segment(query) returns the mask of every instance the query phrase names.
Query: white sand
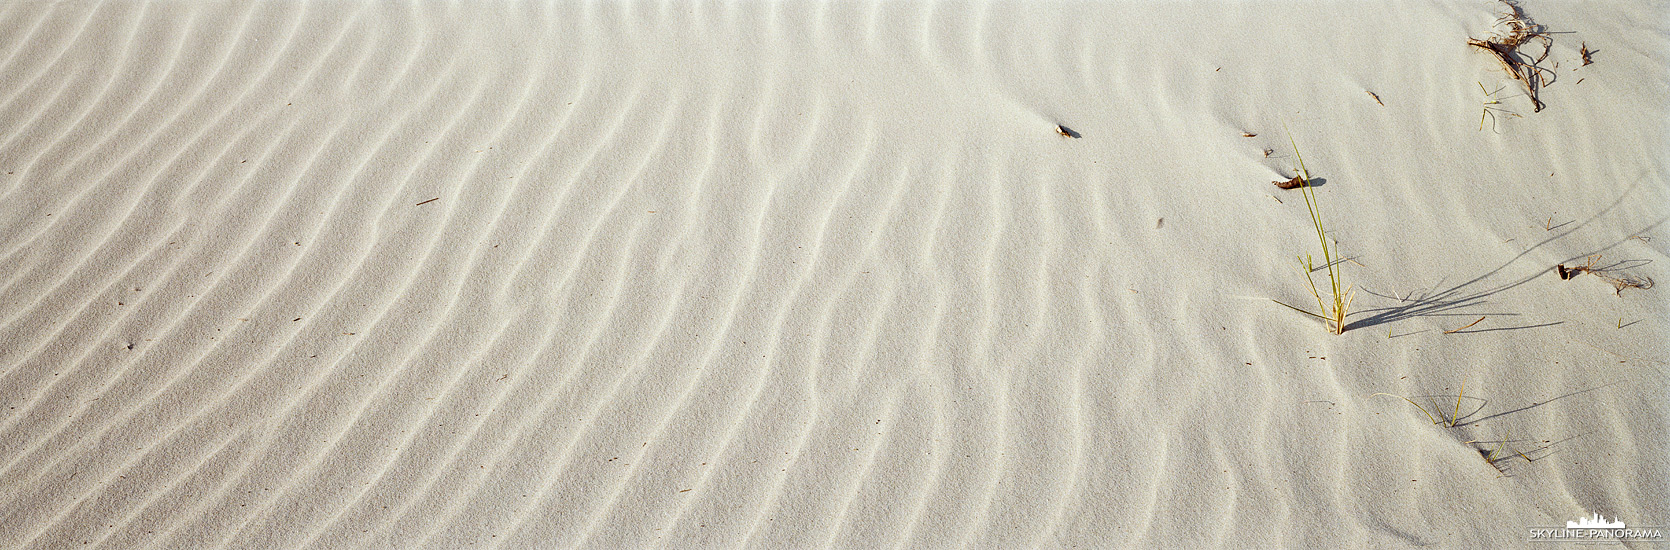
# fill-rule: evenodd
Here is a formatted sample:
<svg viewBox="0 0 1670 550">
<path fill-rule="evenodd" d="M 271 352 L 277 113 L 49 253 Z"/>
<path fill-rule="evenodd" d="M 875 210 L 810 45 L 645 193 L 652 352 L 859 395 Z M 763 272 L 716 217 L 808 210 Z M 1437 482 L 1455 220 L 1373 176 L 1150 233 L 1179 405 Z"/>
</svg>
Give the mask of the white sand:
<svg viewBox="0 0 1670 550">
<path fill-rule="evenodd" d="M 1555 32 L 1542 113 L 1470 37 L 1488 36 L 1501 4 L 1468 0 L 1433 3 L 987 4 L 904 2 L 587 4 L 7 3 L 0 5 L 0 540 L 0 548 L 917 547 L 1498 547 L 1526 545 L 1528 530 L 1598 513 L 1638 526 L 1670 524 L 1670 288 L 1622 291 L 1589 274 L 1564 282 L 1551 269 L 1598 253 L 1615 274 L 1662 279 L 1670 236 L 1670 18 L 1662 3 L 1525 1 L 1526 13 Z M 1284 123 L 1302 150 L 1356 299 L 1345 335 L 1270 300 L 1313 306 L 1294 255 L 1320 252 L 1301 194 L 1271 186 L 1295 165 Z M 1417 407 L 1382 392 L 1463 407 L 1458 427 L 1434 426 Z M 1501 113 L 1481 131 L 1482 86 L 1499 91 Z"/>
</svg>

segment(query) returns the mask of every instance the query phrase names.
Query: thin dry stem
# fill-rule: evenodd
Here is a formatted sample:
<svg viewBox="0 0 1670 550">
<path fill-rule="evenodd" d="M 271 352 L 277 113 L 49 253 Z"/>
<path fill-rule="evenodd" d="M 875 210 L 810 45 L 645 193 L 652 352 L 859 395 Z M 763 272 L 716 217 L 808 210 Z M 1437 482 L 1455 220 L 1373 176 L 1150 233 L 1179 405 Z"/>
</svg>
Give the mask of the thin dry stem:
<svg viewBox="0 0 1670 550">
<path fill-rule="evenodd" d="M 1461 327 L 1452 330 L 1448 330 L 1443 332 L 1445 334 L 1452 334 L 1466 329 L 1476 325 L 1481 322 L 1487 317 L 1482 316 L 1473 322 Z"/>
</svg>

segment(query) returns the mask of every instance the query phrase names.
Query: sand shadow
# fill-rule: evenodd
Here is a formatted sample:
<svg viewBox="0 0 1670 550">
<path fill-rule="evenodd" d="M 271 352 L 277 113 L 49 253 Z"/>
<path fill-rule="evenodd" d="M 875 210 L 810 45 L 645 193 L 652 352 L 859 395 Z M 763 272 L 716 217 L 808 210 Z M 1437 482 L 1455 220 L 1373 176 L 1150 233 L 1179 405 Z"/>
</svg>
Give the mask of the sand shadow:
<svg viewBox="0 0 1670 550">
<path fill-rule="evenodd" d="M 1477 410 L 1472 413 L 1468 417 L 1464 417 L 1454 426 L 1463 428 L 1479 424 L 1485 421 L 1528 411 L 1558 401 L 1620 384 L 1623 382 L 1613 382 L 1606 384 L 1573 391 L 1543 401 L 1535 402 L 1513 409 L 1476 418 L 1469 418 L 1472 414 L 1476 414 L 1483 411 L 1483 405 Z M 1487 399 L 1484 405 L 1488 405 Z"/>
<path fill-rule="evenodd" d="M 1546 400 L 1533 402 L 1517 408 L 1487 415 L 1483 414 L 1491 400 L 1479 397 L 1458 395 L 1454 396 L 1440 395 L 1415 396 L 1405 399 L 1423 399 L 1435 409 L 1428 415 L 1436 415 L 1436 424 L 1444 427 L 1457 442 L 1476 451 L 1484 462 L 1494 468 L 1504 477 L 1513 477 L 1511 467 L 1515 459 L 1522 459 L 1527 464 L 1532 464 L 1556 453 L 1556 446 L 1588 434 L 1579 434 L 1557 440 L 1539 440 L 1535 438 L 1513 438 L 1511 432 L 1504 438 L 1491 440 L 1474 437 L 1479 427 L 1487 421 L 1529 411 L 1545 405 L 1620 384 L 1620 381 L 1572 391 Z M 1451 412 L 1447 414 L 1438 408 L 1442 401 Z"/>
<path fill-rule="evenodd" d="M 1623 203 L 1640 183 L 1636 183 L 1624 191 L 1610 204 L 1582 222 L 1549 237 L 1522 251 L 1499 266 L 1464 282 L 1440 290 L 1445 284 L 1442 278 L 1433 290 L 1418 296 L 1389 296 L 1362 288 L 1365 293 L 1379 297 L 1398 300 L 1401 304 L 1389 307 L 1365 308 L 1347 316 L 1363 316 L 1346 324 L 1345 330 L 1364 328 L 1420 317 L 1447 316 L 1515 316 L 1516 312 L 1480 312 L 1476 308 L 1490 303 L 1489 298 L 1497 294 L 1521 286 L 1541 276 L 1557 276 L 1555 266 L 1548 266 L 1516 279 L 1492 286 L 1486 286 L 1486 281 L 1508 269 L 1539 248 L 1566 237 L 1597 221 Z M 1560 263 L 1572 263 L 1613 249 L 1633 239 L 1638 235 L 1662 226 L 1670 217 L 1658 220 L 1592 251 L 1574 256 Z M 1453 332 L 1457 334 L 1511 330 L 1529 330 L 1548 327 L 1564 323 L 1559 321 L 1510 327 L 1497 327 Z M 1616 265 L 1634 265 L 1642 260 L 1630 260 Z"/>
</svg>

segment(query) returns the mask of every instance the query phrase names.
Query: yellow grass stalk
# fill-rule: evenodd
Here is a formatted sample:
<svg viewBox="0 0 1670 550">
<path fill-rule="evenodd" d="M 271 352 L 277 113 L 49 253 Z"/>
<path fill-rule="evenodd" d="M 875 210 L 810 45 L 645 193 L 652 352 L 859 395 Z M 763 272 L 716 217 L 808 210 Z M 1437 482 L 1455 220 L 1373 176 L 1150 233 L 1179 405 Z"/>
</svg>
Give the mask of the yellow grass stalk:
<svg viewBox="0 0 1670 550">
<path fill-rule="evenodd" d="M 1344 332 L 1346 315 L 1354 295 L 1349 287 L 1342 289 L 1343 277 L 1335 259 L 1338 246 L 1330 244 L 1321 218 L 1319 204 L 1315 198 L 1308 171 L 1294 139 L 1289 131 L 1289 137 L 1299 163 L 1297 178 L 1301 180 L 1300 191 L 1304 198 L 1315 229 L 1324 258 L 1329 280 L 1331 304 L 1324 300 L 1311 274 L 1314 270 L 1312 257 L 1308 254 L 1299 259 L 1309 286 L 1309 290 L 1318 303 L 1319 313 L 1315 313 L 1275 300 L 1279 304 L 1323 320 L 1330 331 L 1337 335 Z"/>
</svg>

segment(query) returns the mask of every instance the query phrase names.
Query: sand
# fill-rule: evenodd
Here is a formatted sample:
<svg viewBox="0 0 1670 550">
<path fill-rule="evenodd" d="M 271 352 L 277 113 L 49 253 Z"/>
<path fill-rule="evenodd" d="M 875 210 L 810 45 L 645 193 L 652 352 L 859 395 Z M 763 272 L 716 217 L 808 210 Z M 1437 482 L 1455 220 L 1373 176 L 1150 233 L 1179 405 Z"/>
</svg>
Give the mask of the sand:
<svg viewBox="0 0 1670 550">
<path fill-rule="evenodd" d="M 1616 289 L 1604 277 L 1663 280 L 1670 235 L 1670 15 L 1661 3 L 1523 1 L 1524 12 L 1552 33 L 1540 113 L 1497 62 L 1466 39 L 1490 36 L 1502 3 L 1456 2 L 1045 3 L 809 2 L 682 3 L 5 2 L 0 8 L 0 548 L 114 548 L 1497 547 L 1529 545 L 1530 531 L 1598 514 L 1638 527 L 1670 525 L 1670 289 Z M 1315 308 L 1296 255 L 1322 255 L 1302 193 L 1270 184 L 1294 176 L 1296 142 L 1354 300 L 1343 335 L 1271 300 Z M 1554 270 L 1597 256 L 1594 272 L 1563 281 Z"/>
</svg>

